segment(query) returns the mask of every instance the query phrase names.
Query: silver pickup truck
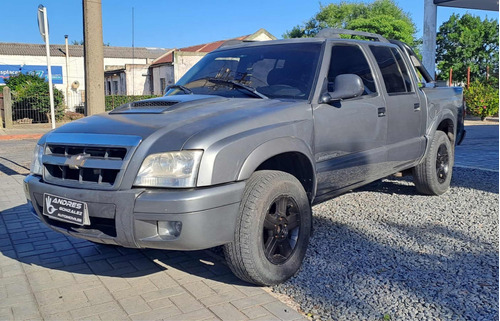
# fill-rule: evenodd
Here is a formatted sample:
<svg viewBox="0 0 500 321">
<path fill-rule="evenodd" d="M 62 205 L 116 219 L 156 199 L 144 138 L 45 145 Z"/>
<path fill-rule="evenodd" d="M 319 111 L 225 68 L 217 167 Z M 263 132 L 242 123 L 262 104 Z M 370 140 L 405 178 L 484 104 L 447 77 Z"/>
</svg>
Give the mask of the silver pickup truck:
<svg viewBox="0 0 500 321">
<path fill-rule="evenodd" d="M 431 78 L 412 50 L 401 42 L 387 40 L 379 35 L 343 30 L 325 29 L 315 38 L 229 44 L 206 55 L 160 98 L 129 103 L 108 113 L 87 117 L 63 126 L 43 136 L 36 147 L 30 175 L 25 180 L 25 192 L 34 214 L 43 222 L 56 231 L 94 242 L 136 248 L 195 250 L 223 245 L 227 263 L 238 278 L 257 284 L 268 285 L 283 282 L 295 274 L 302 263 L 312 230 L 311 206 L 345 192 L 398 172 L 412 175 L 418 192 L 431 195 L 443 194 L 449 188 L 454 160 L 454 147 L 463 137 L 463 100 L 461 88 L 434 88 Z M 372 40 L 343 39 L 338 34 L 348 34 Z"/>
</svg>

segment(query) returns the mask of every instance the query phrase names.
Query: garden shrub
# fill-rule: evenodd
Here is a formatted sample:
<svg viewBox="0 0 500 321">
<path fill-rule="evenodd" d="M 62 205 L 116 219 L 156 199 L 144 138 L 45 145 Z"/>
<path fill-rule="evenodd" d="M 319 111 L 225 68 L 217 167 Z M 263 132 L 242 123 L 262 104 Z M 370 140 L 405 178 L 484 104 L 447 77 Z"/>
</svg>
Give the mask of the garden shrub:
<svg viewBox="0 0 500 321">
<path fill-rule="evenodd" d="M 464 90 L 464 96 L 467 106 L 467 112 L 472 115 L 481 117 L 482 121 L 488 116 L 497 116 L 499 111 L 499 92 L 498 88 L 486 83 L 478 81 L 474 81 L 474 82 L 470 84 L 469 89 Z"/>
<path fill-rule="evenodd" d="M 151 95 L 141 95 L 137 96 L 121 95 L 111 95 L 105 97 L 105 110 L 108 111 L 112 110 L 124 104 L 141 100 L 160 97 L 159 96 Z"/>
</svg>

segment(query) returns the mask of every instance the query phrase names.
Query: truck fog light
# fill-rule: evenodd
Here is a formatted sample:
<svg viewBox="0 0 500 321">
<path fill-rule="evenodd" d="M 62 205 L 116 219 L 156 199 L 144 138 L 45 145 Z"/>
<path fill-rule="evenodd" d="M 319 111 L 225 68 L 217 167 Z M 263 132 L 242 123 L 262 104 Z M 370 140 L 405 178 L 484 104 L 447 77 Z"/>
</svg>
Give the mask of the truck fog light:
<svg viewBox="0 0 500 321">
<path fill-rule="evenodd" d="M 178 237 L 181 233 L 182 227 L 182 222 L 178 221 L 158 221 L 157 226 L 158 224 L 158 234 L 162 237 L 170 238 L 174 238 Z"/>
</svg>

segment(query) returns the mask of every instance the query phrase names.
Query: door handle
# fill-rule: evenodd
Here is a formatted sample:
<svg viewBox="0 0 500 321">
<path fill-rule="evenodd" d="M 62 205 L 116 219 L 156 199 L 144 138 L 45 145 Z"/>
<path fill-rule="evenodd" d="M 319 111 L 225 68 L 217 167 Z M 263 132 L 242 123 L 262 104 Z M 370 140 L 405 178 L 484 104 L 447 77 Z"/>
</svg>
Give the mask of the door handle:
<svg viewBox="0 0 500 321">
<path fill-rule="evenodd" d="M 420 103 L 415 103 L 414 106 L 414 110 L 419 110 L 420 108 Z"/>
<path fill-rule="evenodd" d="M 384 117 L 386 112 L 386 108 L 385 107 L 381 107 L 379 108 L 378 109 L 378 117 Z"/>
</svg>

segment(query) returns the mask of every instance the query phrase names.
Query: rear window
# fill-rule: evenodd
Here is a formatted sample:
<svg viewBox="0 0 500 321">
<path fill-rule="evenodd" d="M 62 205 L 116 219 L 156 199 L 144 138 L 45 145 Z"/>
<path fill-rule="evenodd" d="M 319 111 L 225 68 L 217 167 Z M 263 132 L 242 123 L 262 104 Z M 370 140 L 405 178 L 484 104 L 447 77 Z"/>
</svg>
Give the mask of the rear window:
<svg viewBox="0 0 500 321">
<path fill-rule="evenodd" d="M 411 92 L 412 88 L 410 78 L 407 69 L 399 52 L 394 48 L 379 46 L 369 46 L 374 56 L 381 71 L 387 92 L 390 94 Z"/>
</svg>

